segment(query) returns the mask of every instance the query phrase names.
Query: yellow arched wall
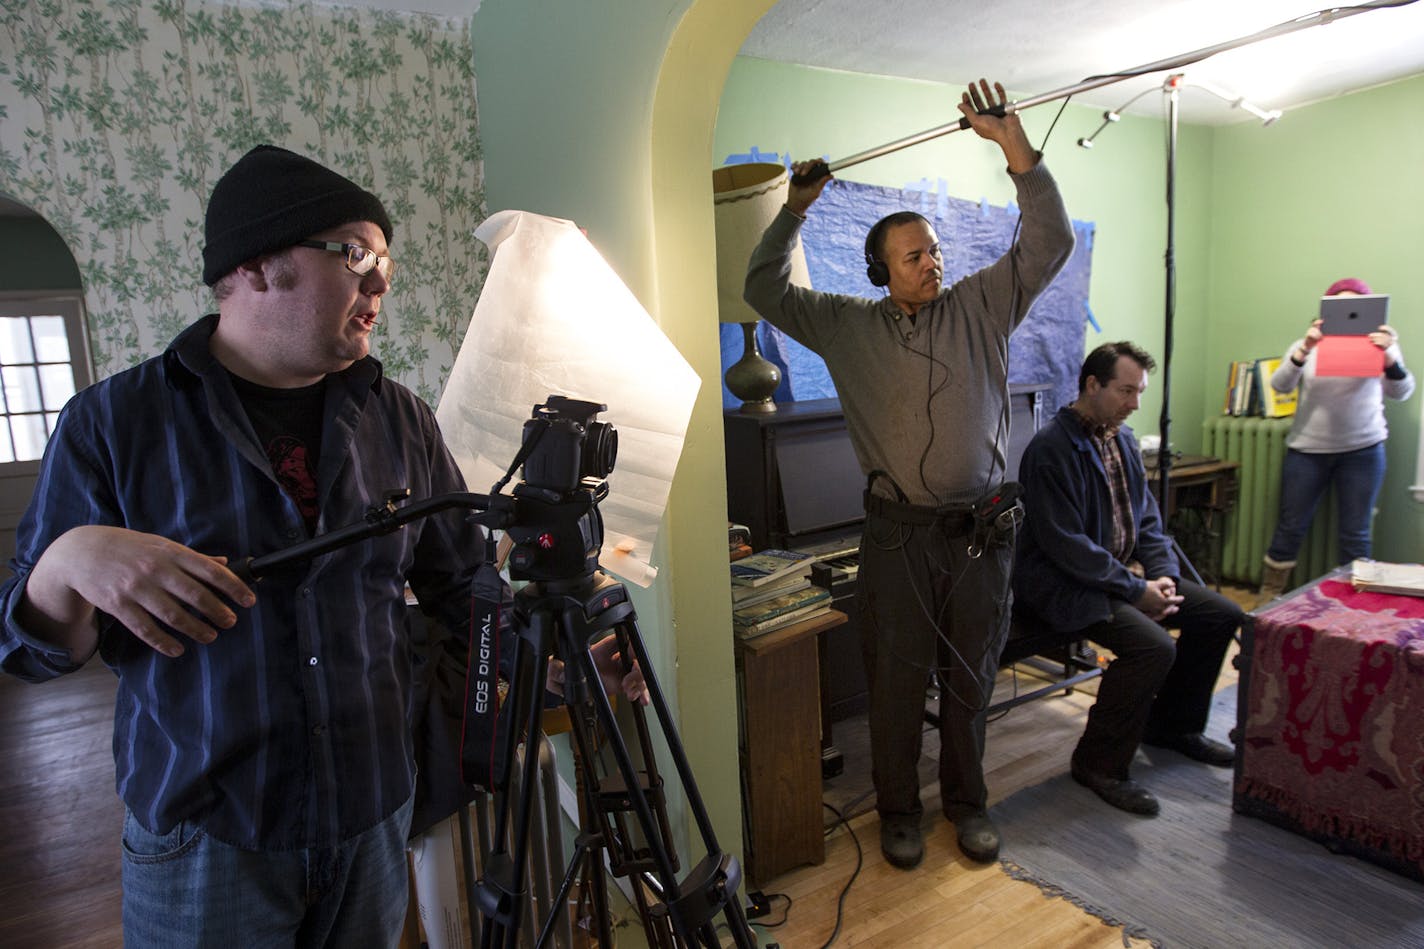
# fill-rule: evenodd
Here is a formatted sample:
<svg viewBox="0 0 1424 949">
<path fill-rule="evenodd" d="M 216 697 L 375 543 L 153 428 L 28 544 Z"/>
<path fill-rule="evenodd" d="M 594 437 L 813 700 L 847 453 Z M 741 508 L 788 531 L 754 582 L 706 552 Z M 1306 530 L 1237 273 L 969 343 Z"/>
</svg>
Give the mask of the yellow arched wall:
<svg viewBox="0 0 1424 949">
<path fill-rule="evenodd" d="M 755 22 L 774 4 L 768 0 L 701 0 L 692 4 L 675 31 L 662 64 L 652 109 L 651 138 L 654 297 L 662 328 L 697 369 L 705 381 L 696 404 L 665 523 L 670 543 L 672 616 L 676 617 L 677 687 L 681 716 L 680 731 L 723 848 L 740 851 L 740 799 L 736 751 L 736 718 L 725 549 L 706 539 L 725 535 L 725 485 L 716 294 L 714 228 L 711 194 L 712 142 L 722 90 L 733 59 Z M 699 582 L 698 577 L 720 578 L 720 582 Z"/>
</svg>

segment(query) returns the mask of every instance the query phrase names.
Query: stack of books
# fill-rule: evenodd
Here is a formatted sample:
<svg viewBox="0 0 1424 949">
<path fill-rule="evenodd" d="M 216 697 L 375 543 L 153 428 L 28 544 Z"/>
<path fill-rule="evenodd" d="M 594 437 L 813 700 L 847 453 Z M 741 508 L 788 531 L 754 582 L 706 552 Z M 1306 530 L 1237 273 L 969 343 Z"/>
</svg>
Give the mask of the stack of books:
<svg viewBox="0 0 1424 949">
<path fill-rule="evenodd" d="M 1295 415 L 1297 396 L 1295 389 L 1285 394 L 1278 393 L 1270 386 L 1270 379 L 1282 361 L 1278 357 L 1241 361 L 1232 361 L 1229 372 L 1227 388 L 1223 406 L 1223 414 L 1233 416 L 1257 416 L 1271 418 L 1289 417 Z"/>
<path fill-rule="evenodd" d="M 741 639 L 758 636 L 811 618 L 832 608 L 829 590 L 812 584 L 809 576 L 815 557 L 808 553 L 775 549 L 766 549 L 733 562 L 731 568 L 734 631 Z"/>
</svg>

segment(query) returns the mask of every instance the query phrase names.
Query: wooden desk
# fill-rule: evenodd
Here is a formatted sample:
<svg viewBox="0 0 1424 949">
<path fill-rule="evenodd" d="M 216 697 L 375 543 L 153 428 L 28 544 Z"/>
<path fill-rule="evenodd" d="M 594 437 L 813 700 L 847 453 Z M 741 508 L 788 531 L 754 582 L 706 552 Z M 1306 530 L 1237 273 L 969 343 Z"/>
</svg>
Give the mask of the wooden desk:
<svg viewBox="0 0 1424 949">
<path fill-rule="evenodd" d="M 1189 455 L 1174 460 L 1170 469 L 1166 509 L 1163 513 L 1168 528 L 1206 581 L 1219 586 L 1224 517 L 1235 507 L 1239 462 Z M 1149 488 L 1157 496 L 1160 472 L 1154 456 L 1147 461 Z"/>
<path fill-rule="evenodd" d="M 834 610 L 759 637 L 737 640 L 735 652 L 740 699 L 740 741 L 747 879 L 760 886 L 796 866 L 824 861 L 818 658 L 817 634 L 847 622 L 847 615 Z"/>
</svg>

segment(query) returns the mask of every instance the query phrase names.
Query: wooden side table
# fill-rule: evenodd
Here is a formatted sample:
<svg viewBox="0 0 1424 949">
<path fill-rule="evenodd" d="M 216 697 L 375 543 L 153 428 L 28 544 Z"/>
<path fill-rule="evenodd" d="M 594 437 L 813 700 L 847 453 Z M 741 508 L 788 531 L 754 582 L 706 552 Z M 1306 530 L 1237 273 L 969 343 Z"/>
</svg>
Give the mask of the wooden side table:
<svg viewBox="0 0 1424 949">
<path fill-rule="evenodd" d="M 760 637 L 737 640 L 735 652 L 740 702 L 740 741 L 747 879 L 760 886 L 793 867 L 824 862 L 821 767 L 818 634 L 847 622 L 847 615 L 835 609 Z"/>
</svg>

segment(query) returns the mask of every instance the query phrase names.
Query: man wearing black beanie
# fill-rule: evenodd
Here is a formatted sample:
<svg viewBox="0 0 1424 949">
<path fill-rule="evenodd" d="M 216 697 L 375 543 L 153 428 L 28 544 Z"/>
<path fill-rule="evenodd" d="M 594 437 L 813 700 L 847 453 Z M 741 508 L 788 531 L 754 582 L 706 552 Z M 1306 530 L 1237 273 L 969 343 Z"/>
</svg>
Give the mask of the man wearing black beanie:
<svg viewBox="0 0 1424 949">
<path fill-rule="evenodd" d="M 225 567 L 229 557 L 271 552 L 360 520 L 388 489 L 407 488 L 417 499 L 466 489 L 427 404 L 383 374 L 369 341 L 396 268 L 388 252 L 393 228 L 379 199 L 346 177 L 292 151 L 265 145 L 252 149 L 218 180 L 206 211 L 203 277 L 220 306 L 178 335 L 165 353 L 82 391 L 65 407 L 44 458 L 35 498 L 19 528 L 14 577 L 0 588 L 0 669 L 35 682 L 75 671 L 97 652 L 118 677 L 114 742 L 118 791 L 128 808 L 122 837 L 125 946 L 391 946 L 399 940 L 408 894 L 405 848 L 416 778 L 411 730 L 414 679 L 403 586 L 449 630 L 467 631 L 470 579 L 486 546 L 483 530 L 455 511 L 418 520 L 393 533 L 349 545 L 248 586 Z M 644 698 L 637 670 L 617 684 L 631 698 Z"/>
</svg>

